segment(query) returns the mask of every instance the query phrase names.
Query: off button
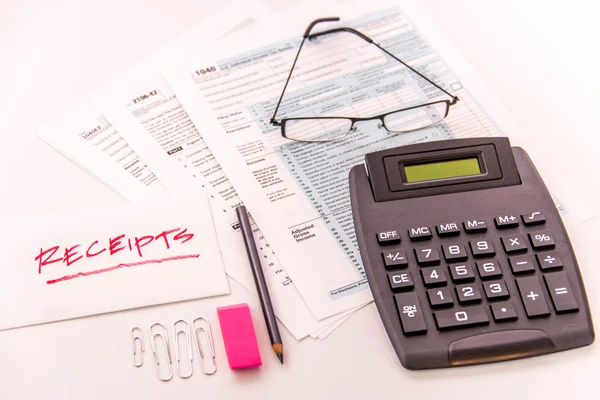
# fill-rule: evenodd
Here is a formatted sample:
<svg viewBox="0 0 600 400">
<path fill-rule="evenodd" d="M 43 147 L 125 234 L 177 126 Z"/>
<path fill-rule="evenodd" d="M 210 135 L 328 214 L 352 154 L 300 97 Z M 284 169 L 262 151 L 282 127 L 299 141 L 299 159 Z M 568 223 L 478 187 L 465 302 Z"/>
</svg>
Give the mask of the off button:
<svg viewBox="0 0 600 400">
<path fill-rule="evenodd" d="M 396 230 L 394 230 L 390 231 L 380 232 L 376 234 L 378 243 L 381 244 L 393 244 L 400 243 L 400 236 Z"/>
</svg>

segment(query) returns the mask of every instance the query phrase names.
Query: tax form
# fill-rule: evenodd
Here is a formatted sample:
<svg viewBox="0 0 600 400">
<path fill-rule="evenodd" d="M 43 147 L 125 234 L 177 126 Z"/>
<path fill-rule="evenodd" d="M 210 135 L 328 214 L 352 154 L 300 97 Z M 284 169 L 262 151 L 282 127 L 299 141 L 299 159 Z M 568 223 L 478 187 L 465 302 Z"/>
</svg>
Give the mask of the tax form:
<svg viewBox="0 0 600 400">
<path fill-rule="evenodd" d="M 197 189 L 203 194 L 207 193 L 200 186 L 215 184 L 218 192 L 222 184 L 227 184 L 227 178 L 219 175 L 219 167 L 184 111 L 150 60 L 124 76 L 114 89 L 102 91 L 108 114 L 87 100 L 39 129 L 40 137 L 130 201 L 143 201 L 151 197 L 188 193 Z M 276 315 L 297 340 L 309 335 L 323 339 L 351 315 L 351 311 L 322 321 L 315 319 L 257 227 L 253 224 L 256 240 L 260 245 Z M 229 203 L 219 201 L 213 194 L 212 209 L 227 274 L 255 295 L 255 287 L 233 209 L 240 202 L 234 195 Z M 178 47 L 197 47 L 198 38 L 207 39 L 206 32 L 194 30 L 179 41 Z M 151 126 L 156 138 L 169 150 L 173 149 L 172 143 L 182 144 L 186 151 L 168 153 L 151 138 L 146 146 L 142 137 L 147 136 L 147 126 Z M 136 146 L 130 145 L 105 115 L 115 117 L 117 125 Z M 260 12 L 260 7 L 253 7 L 251 3 L 245 3 L 248 12 L 240 14 L 248 17 Z M 194 179 L 194 175 L 203 176 L 206 171 L 211 171 L 207 180 Z M 210 22 L 203 22 L 204 30 L 216 30 Z M 131 113 L 130 102 L 138 106 L 135 115 Z M 177 161 L 163 166 L 162 159 Z M 165 57 L 171 50 L 163 50 L 161 54 Z M 154 173 L 150 166 L 158 168 L 158 174 Z M 140 145 L 140 153 L 133 149 Z M 186 162 L 178 162 L 185 157 Z"/>
<path fill-rule="evenodd" d="M 323 317 L 360 304 L 370 299 L 353 227 L 347 178 L 350 167 L 362 163 L 366 153 L 422 141 L 484 136 L 500 136 L 504 133 L 472 96 L 462 78 L 458 78 L 400 7 L 392 7 L 342 20 L 342 24 L 359 30 L 461 99 L 445 120 L 427 129 L 403 134 L 389 134 L 372 123 L 365 123 L 343 140 L 327 143 L 296 143 L 283 138 L 279 129 L 269 123 L 301 40 L 297 35 L 284 40 L 263 40 L 274 35 L 263 34 L 244 43 L 240 37 L 209 54 L 198 55 L 164 68 L 164 75 L 189 114 L 236 190 L 251 211 L 314 314 Z M 291 79 L 278 117 L 337 116 L 366 117 L 439 99 L 441 92 L 374 47 L 354 37 L 307 41 Z M 302 32 L 311 20 L 304 20 L 302 28 L 296 24 L 296 32 Z M 270 26 L 270 32 L 285 32 L 284 28 Z M 519 132 L 511 129 L 511 140 Z"/>
<path fill-rule="evenodd" d="M 158 71 L 150 65 L 144 65 L 127 73 L 108 88 L 95 94 L 96 100 L 105 115 L 119 131 L 124 139 L 149 166 L 170 193 L 177 196 L 195 195 L 206 195 L 210 197 L 220 245 L 228 274 L 248 290 L 256 294 L 253 278 L 248 264 L 235 209 L 242 202 L 189 117 Z M 298 340 L 313 332 L 323 330 L 339 319 L 351 314 L 352 310 L 318 321 L 310 311 L 261 231 L 251 218 L 252 226 L 276 315 Z"/>
</svg>

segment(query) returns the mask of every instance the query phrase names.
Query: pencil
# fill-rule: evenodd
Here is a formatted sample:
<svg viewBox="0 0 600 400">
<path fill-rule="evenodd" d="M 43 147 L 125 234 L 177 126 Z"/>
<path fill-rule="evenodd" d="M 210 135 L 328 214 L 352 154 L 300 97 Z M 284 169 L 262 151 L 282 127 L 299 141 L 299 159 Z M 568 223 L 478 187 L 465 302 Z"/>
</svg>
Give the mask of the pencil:
<svg viewBox="0 0 600 400">
<path fill-rule="evenodd" d="M 247 211 L 244 205 L 240 205 L 236 209 L 241 231 L 254 279 L 271 343 L 274 352 L 282 365 L 283 363 L 283 346 L 268 290 L 257 249 Z"/>
</svg>

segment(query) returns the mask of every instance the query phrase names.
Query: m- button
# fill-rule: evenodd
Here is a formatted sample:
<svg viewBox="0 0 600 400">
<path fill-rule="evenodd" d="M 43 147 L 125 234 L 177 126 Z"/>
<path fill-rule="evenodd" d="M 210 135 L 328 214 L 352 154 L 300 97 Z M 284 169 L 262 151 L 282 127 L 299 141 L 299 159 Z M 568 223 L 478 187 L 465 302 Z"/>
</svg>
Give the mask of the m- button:
<svg viewBox="0 0 600 400">
<path fill-rule="evenodd" d="M 394 231 L 386 231 L 377 233 L 377 240 L 379 244 L 393 244 L 400 243 L 400 236 L 396 230 L 392 230 Z"/>
</svg>

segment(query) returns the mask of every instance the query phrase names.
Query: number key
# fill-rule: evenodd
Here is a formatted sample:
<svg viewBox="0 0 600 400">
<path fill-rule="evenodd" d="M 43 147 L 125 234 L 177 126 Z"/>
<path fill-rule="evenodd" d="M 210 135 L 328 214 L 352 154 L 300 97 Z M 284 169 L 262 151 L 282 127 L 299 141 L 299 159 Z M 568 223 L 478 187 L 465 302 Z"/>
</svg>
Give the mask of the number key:
<svg viewBox="0 0 600 400">
<path fill-rule="evenodd" d="M 473 240 L 469 242 L 473 256 L 476 257 L 491 256 L 495 255 L 495 250 L 493 245 L 490 240 L 483 239 L 481 240 Z"/>
<path fill-rule="evenodd" d="M 451 292 L 448 288 L 440 288 L 436 289 L 431 289 L 427 291 L 427 293 L 431 307 L 434 308 L 438 307 L 449 306 L 453 304 L 453 300 Z"/>
<path fill-rule="evenodd" d="M 423 247 L 421 248 L 415 248 L 414 250 L 417 260 L 418 264 L 421 265 L 436 264 L 440 262 L 440 258 L 437 249 L 430 247 Z"/>
<path fill-rule="evenodd" d="M 500 277 L 503 275 L 499 264 L 497 260 L 489 260 L 491 261 L 479 262 L 476 263 L 479 274 L 482 279 Z"/>
<path fill-rule="evenodd" d="M 462 244 L 455 244 L 451 245 L 447 244 L 442 245 L 444 257 L 447 261 L 461 261 L 467 259 L 467 254 L 465 249 Z"/>
<path fill-rule="evenodd" d="M 425 286 L 430 287 L 441 286 L 445 285 L 447 281 L 445 273 L 442 267 L 433 267 L 425 268 L 421 269 L 423 279 Z"/>
<path fill-rule="evenodd" d="M 466 304 L 471 303 L 480 302 L 482 298 L 480 292 L 476 284 L 471 284 L 469 285 L 462 285 L 456 286 L 456 291 L 458 296 L 458 300 L 460 304 Z"/>
<path fill-rule="evenodd" d="M 474 280 L 475 276 L 471 264 L 458 264 L 456 265 L 450 265 L 449 267 L 451 276 L 453 282 L 460 282 Z"/>
<path fill-rule="evenodd" d="M 484 282 L 483 284 L 485 293 L 488 300 L 493 300 L 506 298 L 510 297 L 508 290 L 504 281 L 497 281 L 493 282 Z"/>
</svg>

